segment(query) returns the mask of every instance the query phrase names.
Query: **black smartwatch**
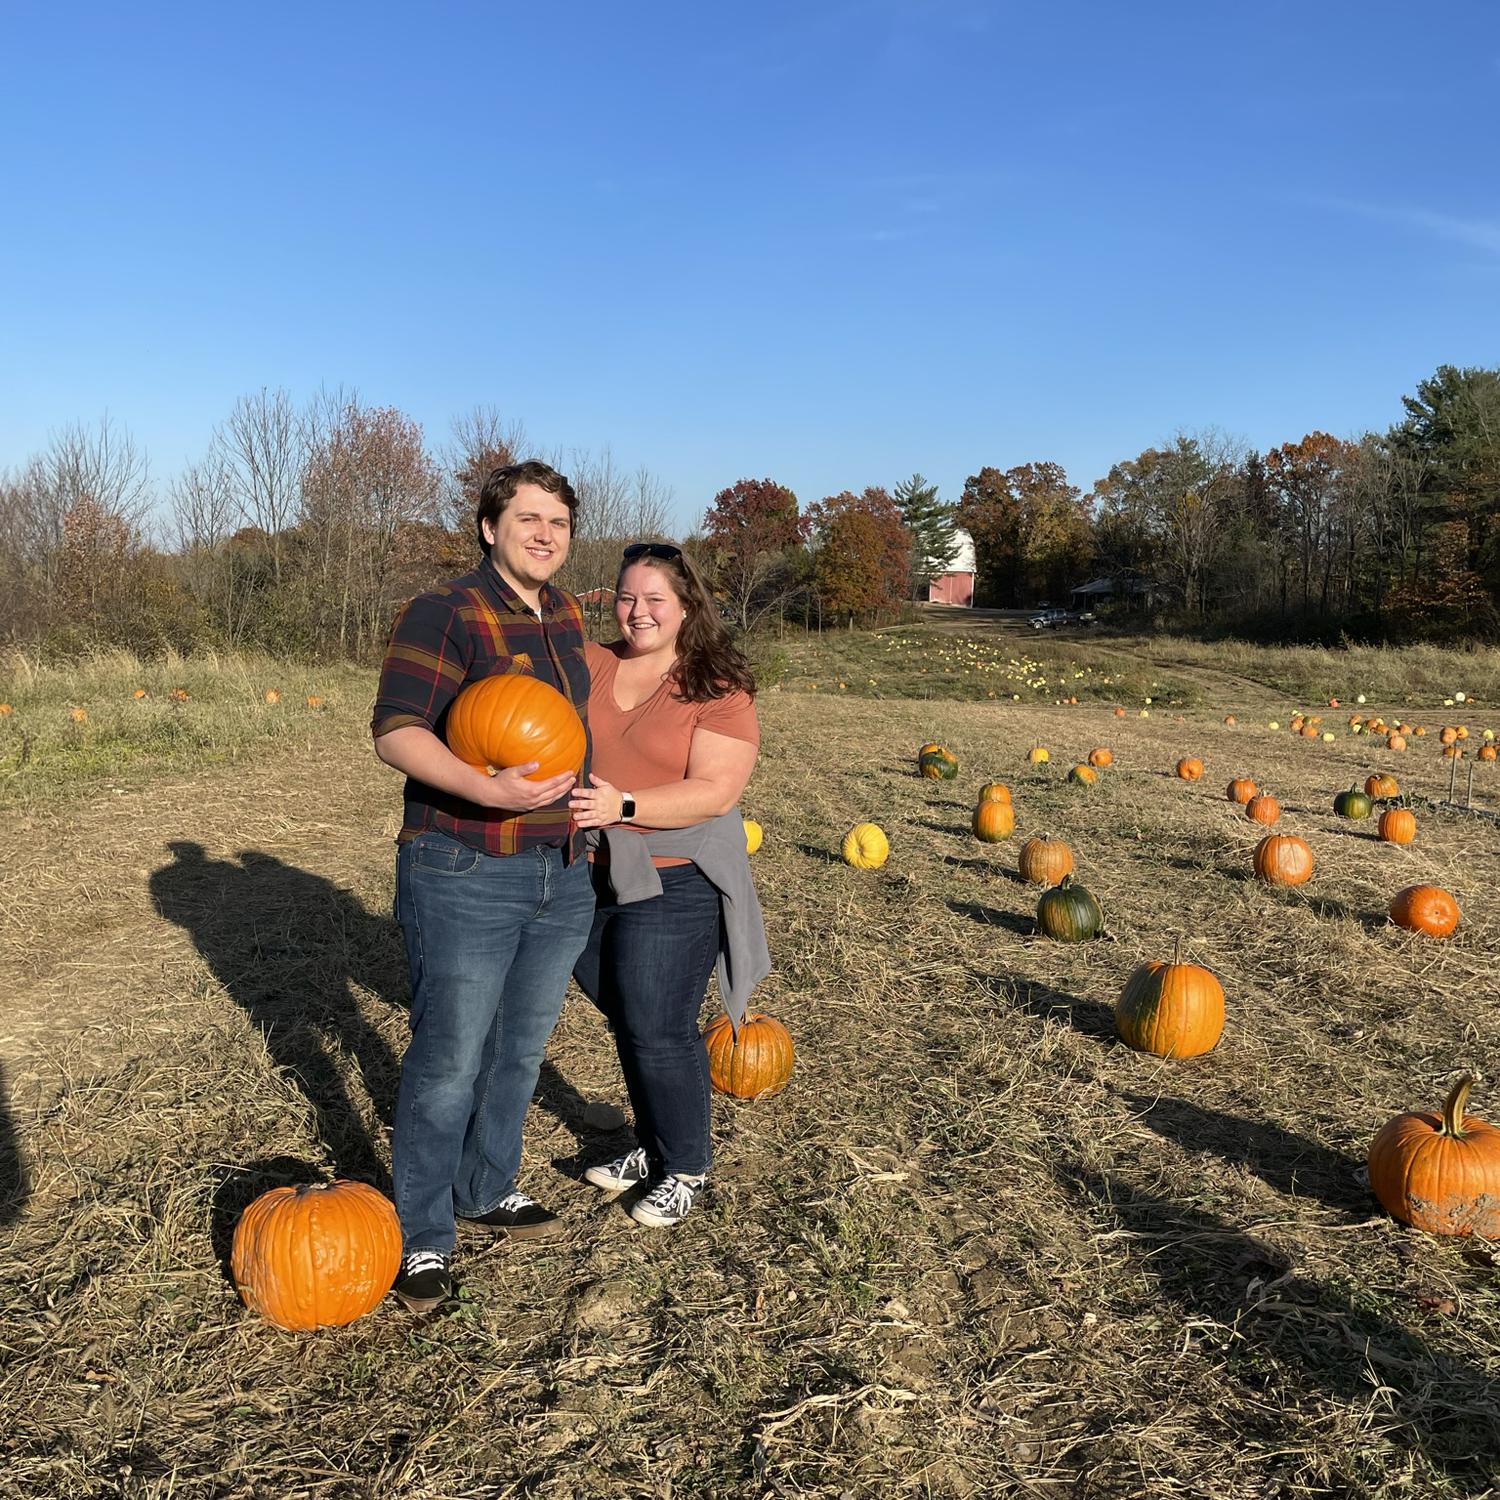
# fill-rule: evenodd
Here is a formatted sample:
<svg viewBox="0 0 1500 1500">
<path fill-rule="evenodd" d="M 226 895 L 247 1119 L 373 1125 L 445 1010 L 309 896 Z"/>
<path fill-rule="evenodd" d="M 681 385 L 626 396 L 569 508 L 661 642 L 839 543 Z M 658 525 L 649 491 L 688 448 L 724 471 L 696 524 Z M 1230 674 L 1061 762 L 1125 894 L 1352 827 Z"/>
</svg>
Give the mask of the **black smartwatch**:
<svg viewBox="0 0 1500 1500">
<path fill-rule="evenodd" d="M 622 791 L 621 796 L 622 803 L 621 807 L 620 822 L 632 822 L 636 813 L 636 802 L 632 793 Z"/>
</svg>

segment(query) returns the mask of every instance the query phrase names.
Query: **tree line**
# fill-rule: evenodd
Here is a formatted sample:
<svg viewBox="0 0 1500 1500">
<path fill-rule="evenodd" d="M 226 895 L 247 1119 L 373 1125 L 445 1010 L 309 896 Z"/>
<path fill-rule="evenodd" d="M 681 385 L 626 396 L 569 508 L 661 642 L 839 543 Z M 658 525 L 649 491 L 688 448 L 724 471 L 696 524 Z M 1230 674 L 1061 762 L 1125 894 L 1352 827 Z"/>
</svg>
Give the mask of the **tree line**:
<svg viewBox="0 0 1500 1500">
<path fill-rule="evenodd" d="M 714 495 L 684 543 L 708 569 L 726 614 L 745 632 L 786 617 L 809 625 L 893 617 L 952 562 L 960 527 L 974 544 L 978 603 L 1017 608 L 1062 599 L 1085 579 L 1107 579 L 1111 609 L 1149 621 L 1282 638 L 1455 639 L 1493 632 L 1500 611 L 1500 369 L 1442 367 L 1403 400 L 1405 417 L 1387 432 L 1348 439 L 1317 431 L 1262 454 L 1216 431 L 1184 432 L 1117 464 L 1086 493 L 1054 462 L 979 467 L 950 502 L 918 473 L 894 486 L 841 492 L 806 505 L 774 479 L 740 479 Z M 492 467 L 539 456 L 568 474 L 581 498 L 580 532 L 560 582 L 580 594 L 602 627 L 622 541 L 669 535 L 672 492 L 650 469 L 623 470 L 608 453 L 538 449 L 521 424 L 486 406 L 465 414 L 436 449 L 409 415 L 337 390 L 299 406 L 284 390 L 244 395 L 213 432 L 204 455 L 158 489 L 140 447 L 115 423 L 69 426 L 19 467 L 0 475 L 0 640 L 65 654 L 118 645 L 146 654 L 222 647 L 365 659 L 380 651 L 396 607 L 415 592 L 473 565 L 476 492 Z"/>
</svg>

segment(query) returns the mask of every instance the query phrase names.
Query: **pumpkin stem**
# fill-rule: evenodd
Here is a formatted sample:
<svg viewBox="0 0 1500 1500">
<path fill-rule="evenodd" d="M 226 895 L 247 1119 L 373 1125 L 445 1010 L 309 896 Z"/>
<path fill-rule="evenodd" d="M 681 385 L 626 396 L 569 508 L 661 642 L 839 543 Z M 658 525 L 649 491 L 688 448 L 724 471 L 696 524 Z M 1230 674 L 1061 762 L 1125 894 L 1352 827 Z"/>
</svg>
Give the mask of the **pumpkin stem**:
<svg viewBox="0 0 1500 1500">
<path fill-rule="evenodd" d="M 1462 1137 L 1465 1133 L 1463 1127 L 1466 1102 L 1475 1082 L 1474 1075 L 1465 1072 L 1455 1083 L 1443 1107 L 1443 1122 L 1441 1134 L 1452 1137 Z"/>
<path fill-rule="evenodd" d="M 1172 964 L 1176 966 L 1181 964 L 1181 954 L 1182 938 L 1180 933 L 1175 936 Z"/>
</svg>

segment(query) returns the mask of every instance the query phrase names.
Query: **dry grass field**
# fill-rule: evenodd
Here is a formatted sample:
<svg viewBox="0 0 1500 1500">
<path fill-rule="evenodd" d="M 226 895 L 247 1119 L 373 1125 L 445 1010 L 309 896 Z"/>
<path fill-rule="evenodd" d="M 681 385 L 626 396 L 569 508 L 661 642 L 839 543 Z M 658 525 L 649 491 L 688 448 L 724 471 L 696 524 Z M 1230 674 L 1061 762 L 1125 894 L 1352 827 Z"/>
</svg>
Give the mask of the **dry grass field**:
<svg viewBox="0 0 1500 1500">
<path fill-rule="evenodd" d="M 1267 728 L 1322 693 L 1368 693 L 1372 712 L 1500 727 L 1500 652 L 1449 662 L 1387 651 L 1366 661 L 1119 641 L 1046 641 L 937 624 L 882 635 L 778 642 L 761 704 L 765 751 L 743 808 L 767 828 L 755 865 L 777 967 L 759 1001 L 793 1030 L 800 1061 L 786 1093 L 750 1106 L 715 1100 L 717 1167 L 707 1206 L 673 1234 L 652 1234 L 582 1181 L 582 1167 L 625 1139 L 588 1128 L 585 1105 L 624 1098 L 603 1025 L 576 994 L 566 1008 L 528 1127 L 524 1186 L 566 1213 L 564 1237 L 526 1246 L 461 1232 L 461 1298 L 425 1321 L 388 1304 L 360 1324 L 316 1335 L 280 1334 L 244 1312 L 223 1269 L 237 1213 L 265 1187 L 341 1173 L 382 1181 L 404 1024 L 405 968 L 389 913 L 398 784 L 367 748 L 368 674 L 177 664 L 138 703 L 120 665 L 64 692 L 38 672 L 0 685 L 17 707 L 0 725 L 0 974 L 6 1111 L 0 1128 L 0 1391 L 1 1497 L 961 1496 L 1474 1497 L 1500 1494 L 1500 1248 L 1404 1230 L 1379 1211 L 1362 1173 L 1370 1136 L 1399 1109 L 1436 1106 L 1457 1069 L 1476 1070 L 1475 1112 L 1500 1116 L 1499 823 L 1437 808 L 1449 782 L 1433 736 L 1398 755 L 1347 734 L 1343 712 L 1324 708 L 1332 745 Z M 1116 1043 L 1112 1006 L 1129 971 L 1177 940 L 1224 981 L 1230 1020 L 1216 1052 L 1174 1064 Z M 1039 829 L 1066 836 L 1107 920 L 1108 938 L 1075 947 L 1040 939 L 1015 848 Z M 1257 831 L 1223 795 L 1238 773 L 1271 789 L 1319 862 L 1309 886 L 1277 893 L 1247 878 Z M 1418 796 L 1418 841 L 1399 849 L 1332 815 L 1333 794 L 1382 767 Z M 1465 915 L 1452 940 L 1428 942 L 1387 924 L 1389 896 L 1419 879 L 1452 889 Z M 967 824 L 977 785 L 995 776 L 1013 786 L 1019 828 L 1007 844 L 978 845 Z M 88 730 L 139 711 L 163 716 L 159 740 L 117 760 L 89 748 Z M 846 828 L 868 818 L 891 835 L 890 863 L 859 873 L 836 857 Z M 934 738 L 958 755 L 956 782 L 918 780 L 914 750 Z M 1116 754 L 1095 788 L 1068 785 L 1066 769 L 1096 744 Z M 1482 765 L 1474 800 L 1500 811 L 1500 767 Z M 1208 763 L 1200 784 L 1170 775 L 1187 751 Z M 58 728 L 84 688 L 89 721 Z M 1479 704 L 1441 706 L 1456 687 Z M 162 706 L 180 676 L 190 697 Z"/>
</svg>

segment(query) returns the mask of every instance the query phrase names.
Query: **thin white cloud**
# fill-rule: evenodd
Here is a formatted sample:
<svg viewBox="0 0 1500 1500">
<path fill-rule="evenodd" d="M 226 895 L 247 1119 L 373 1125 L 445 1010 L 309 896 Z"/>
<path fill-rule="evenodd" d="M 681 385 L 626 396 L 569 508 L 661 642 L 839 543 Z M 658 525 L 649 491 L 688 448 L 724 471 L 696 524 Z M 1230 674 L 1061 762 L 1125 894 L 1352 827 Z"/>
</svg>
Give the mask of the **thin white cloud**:
<svg viewBox="0 0 1500 1500">
<path fill-rule="evenodd" d="M 1477 219 L 1441 213 L 1405 205 L 1382 205 L 1346 200 L 1332 200 L 1330 206 L 1371 219 L 1418 231 L 1455 243 L 1463 244 L 1500 257 L 1500 219 Z"/>
</svg>

